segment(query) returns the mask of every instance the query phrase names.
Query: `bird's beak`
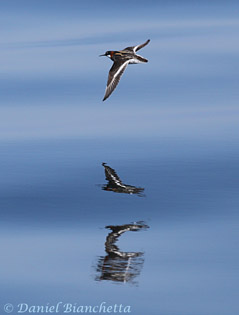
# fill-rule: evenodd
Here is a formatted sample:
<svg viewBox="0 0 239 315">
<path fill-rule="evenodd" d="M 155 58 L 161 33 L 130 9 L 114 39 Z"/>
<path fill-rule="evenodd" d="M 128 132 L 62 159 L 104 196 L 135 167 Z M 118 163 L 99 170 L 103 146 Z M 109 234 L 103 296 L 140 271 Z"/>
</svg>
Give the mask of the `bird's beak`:
<svg viewBox="0 0 239 315">
<path fill-rule="evenodd" d="M 104 54 L 100 55 L 98 56 L 107 56 Z"/>
</svg>

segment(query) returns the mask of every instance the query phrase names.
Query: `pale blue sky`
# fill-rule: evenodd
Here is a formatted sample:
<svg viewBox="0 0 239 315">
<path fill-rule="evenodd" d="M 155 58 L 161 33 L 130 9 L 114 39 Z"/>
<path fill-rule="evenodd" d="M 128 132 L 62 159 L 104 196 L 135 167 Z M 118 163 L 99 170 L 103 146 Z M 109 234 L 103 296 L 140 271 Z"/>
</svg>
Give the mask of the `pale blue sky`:
<svg viewBox="0 0 239 315">
<path fill-rule="evenodd" d="M 127 13 L 123 6 L 118 5 L 111 7 L 107 1 L 95 2 L 91 4 L 81 1 L 43 1 L 39 2 L 25 1 L 0 2 L 1 11 L 0 46 L 1 71 L 0 140 L 42 139 L 63 138 L 107 137 L 116 135 L 136 137 L 140 136 L 153 137 L 170 136 L 209 137 L 234 136 L 238 133 L 238 54 L 239 50 L 238 37 L 239 27 L 238 6 L 236 2 L 203 2 L 199 3 L 170 1 L 167 5 L 160 1 L 149 1 L 147 6 L 141 1 L 127 3 Z M 140 53 L 150 60 L 146 65 L 129 66 L 116 90 L 106 102 L 102 103 L 108 72 L 111 66 L 111 61 L 97 56 L 107 50 L 115 50 L 143 42 L 150 37 L 151 41 Z"/>
</svg>

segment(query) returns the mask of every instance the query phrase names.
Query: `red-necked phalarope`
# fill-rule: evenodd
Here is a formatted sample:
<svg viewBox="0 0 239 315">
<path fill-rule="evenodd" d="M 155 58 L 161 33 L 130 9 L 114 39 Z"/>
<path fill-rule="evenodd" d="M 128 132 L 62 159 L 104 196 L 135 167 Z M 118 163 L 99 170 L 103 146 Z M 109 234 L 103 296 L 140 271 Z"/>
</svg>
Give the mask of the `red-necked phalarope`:
<svg viewBox="0 0 239 315">
<path fill-rule="evenodd" d="M 103 100 L 104 101 L 109 97 L 116 87 L 119 82 L 122 75 L 128 64 L 144 63 L 148 62 L 148 60 L 139 55 L 136 54 L 136 52 L 148 44 L 150 40 L 147 40 L 146 42 L 140 45 L 132 46 L 133 47 L 128 47 L 120 51 L 106 51 L 106 53 L 99 56 L 106 56 L 110 58 L 114 63 L 109 72 L 106 90 L 105 93 Z"/>
</svg>

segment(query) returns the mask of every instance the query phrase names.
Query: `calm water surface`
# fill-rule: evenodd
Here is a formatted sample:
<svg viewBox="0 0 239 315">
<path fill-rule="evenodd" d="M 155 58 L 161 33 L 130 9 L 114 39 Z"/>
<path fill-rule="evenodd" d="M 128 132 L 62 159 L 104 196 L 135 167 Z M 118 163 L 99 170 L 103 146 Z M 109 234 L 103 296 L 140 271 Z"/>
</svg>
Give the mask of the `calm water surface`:
<svg viewBox="0 0 239 315">
<path fill-rule="evenodd" d="M 151 141 L 146 144 L 147 152 L 141 143 L 125 141 L 111 142 L 106 150 L 102 150 L 105 141 L 75 141 L 24 142 L 1 145 L 1 244 L 4 254 L 1 259 L 1 281 L 4 291 L 1 298 L 14 304 L 23 303 L 50 303 L 54 304 L 60 301 L 82 305 L 97 305 L 104 301 L 109 305 L 114 304 L 130 305 L 134 314 L 226 314 L 226 308 L 233 314 L 236 309 L 231 292 L 236 292 L 237 285 L 238 257 L 236 244 L 238 231 L 238 152 L 229 147 L 209 143 L 201 145 L 190 143 L 182 144 L 180 157 L 169 148 L 180 144 L 169 141 Z M 145 188 L 144 196 L 106 191 L 102 189 L 106 183 L 104 169 L 100 163 L 107 156 L 108 164 L 114 167 L 123 182 Z M 111 243 L 111 249 L 107 253 L 106 238 L 110 232 L 105 226 L 116 226 L 135 223 L 143 220 L 148 228 L 136 231 L 126 231 Z M 123 153 L 125 146 L 127 146 L 127 158 Z M 136 151 L 138 157 L 129 157 Z M 128 257 L 125 253 L 133 253 L 132 257 Z M 223 299 L 223 306 L 218 299 Z"/>
</svg>

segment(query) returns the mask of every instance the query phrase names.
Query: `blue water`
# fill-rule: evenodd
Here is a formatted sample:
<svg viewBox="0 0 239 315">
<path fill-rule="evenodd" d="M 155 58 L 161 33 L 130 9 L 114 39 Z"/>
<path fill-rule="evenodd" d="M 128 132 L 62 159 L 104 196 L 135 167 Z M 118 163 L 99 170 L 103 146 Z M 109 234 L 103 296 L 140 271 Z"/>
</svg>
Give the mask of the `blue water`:
<svg viewBox="0 0 239 315">
<path fill-rule="evenodd" d="M 119 3 L 74 1 L 0 2 L 1 29 L 0 56 L 2 61 L 0 76 L 0 205 L 1 281 L 0 314 L 4 313 L 3 306 L 10 302 L 14 308 L 11 314 L 18 314 L 18 304 L 25 303 L 29 306 L 53 306 L 62 301 L 60 310 L 63 315 L 63 305 L 67 303 L 77 306 L 98 306 L 104 302 L 106 306 L 122 305 L 129 307 L 133 315 L 236 315 L 239 311 L 237 298 L 238 278 L 238 253 L 239 159 L 238 57 L 239 5 L 232 1 L 207 2 L 168 1 L 128 2 Z M 148 37 L 152 41 L 139 53 L 149 60 L 149 64 L 128 66 L 117 88 L 107 101 L 102 102 L 107 76 L 112 61 L 97 56 L 111 49 L 119 49 L 144 42 Z M 103 190 L 107 183 L 102 162 L 115 169 L 123 184 L 144 188 L 142 195 Z M 107 237 L 111 231 L 105 226 L 120 226 L 126 224 L 144 224 L 148 227 L 137 231 L 126 231 L 107 247 Z"/>
</svg>

